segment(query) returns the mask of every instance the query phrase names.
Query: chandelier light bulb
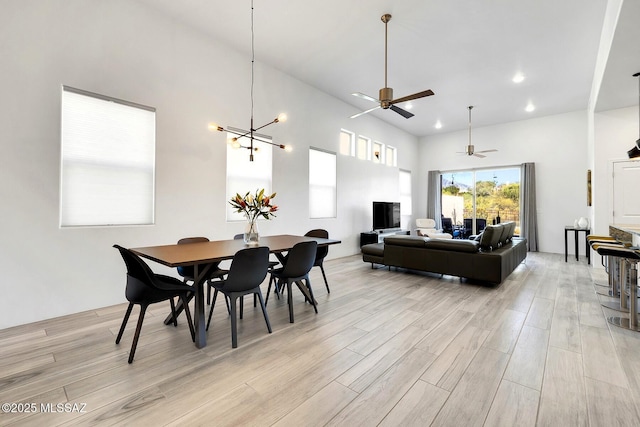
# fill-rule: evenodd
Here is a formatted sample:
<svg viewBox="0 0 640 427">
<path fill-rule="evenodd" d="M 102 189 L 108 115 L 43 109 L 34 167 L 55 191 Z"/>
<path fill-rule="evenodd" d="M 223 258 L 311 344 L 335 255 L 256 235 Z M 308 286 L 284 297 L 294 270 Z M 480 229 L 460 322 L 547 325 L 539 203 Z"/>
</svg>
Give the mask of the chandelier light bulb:
<svg viewBox="0 0 640 427">
<path fill-rule="evenodd" d="M 211 131 L 223 131 L 224 129 L 220 126 L 218 124 L 211 122 L 213 123 L 209 123 L 208 128 Z"/>
<path fill-rule="evenodd" d="M 287 115 L 284 113 L 280 113 L 276 119 L 275 120 L 276 123 L 281 122 L 285 122 L 287 119 Z"/>
<path fill-rule="evenodd" d="M 294 148 L 290 145 L 286 145 L 285 144 L 284 149 L 287 152 L 291 152 L 293 149 Z"/>
</svg>

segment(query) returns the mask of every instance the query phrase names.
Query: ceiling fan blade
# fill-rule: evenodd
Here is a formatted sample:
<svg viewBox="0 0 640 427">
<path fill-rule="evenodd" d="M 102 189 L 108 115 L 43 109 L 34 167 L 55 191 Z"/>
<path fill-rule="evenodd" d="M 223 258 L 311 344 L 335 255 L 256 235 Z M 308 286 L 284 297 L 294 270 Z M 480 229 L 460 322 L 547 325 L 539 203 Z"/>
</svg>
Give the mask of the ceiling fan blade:
<svg viewBox="0 0 640 427">
<path fill-rule="evenodd" d="M 356 118 L 363 115 L 380 108 L 380 106 L 375 106 L 377 107 L 374 107 L 365 111 L 355 114 L 349 117 L 352 118 Z"/>
<path fill-rule="evenodd" d="M 495 149 L 488 149 L 490 150 L 485 150 L 478 151 L 476 152 L 480 153 L 497 152 L 499 150 Z"/>
<path fill-rule="evenodd" d="M 428 96 L 434 95 L 434 92 L 431 90 L 428 90 L 421 92 L 410 95 L 400 98 L 393 100 L 389 103 L 394 104 L 395 104 L 412 100 L 422 98 Z"/>
<path fill-rule="evenodd" d="M 414 116 L 415 115 L 401 108 L 391 104 L 389 108 L 393 111 L 401 115 L 407 119 L 408 119 Z"/>
<path fill-rule="evenodd" d="M 472 155 L 480 158 L 484 158 L 487 156 L 480 154 L 477 153 L 479 152 L 476 152 Z"/>
<path fill-rule="evenodd" d="M 365 94 L 364 94 L 357 92 L 356 93 L 352 93 L 352 95 L 360 98 L 363 99 L 377 103 L 379 103 L 379 100 Z"/>
</svg>

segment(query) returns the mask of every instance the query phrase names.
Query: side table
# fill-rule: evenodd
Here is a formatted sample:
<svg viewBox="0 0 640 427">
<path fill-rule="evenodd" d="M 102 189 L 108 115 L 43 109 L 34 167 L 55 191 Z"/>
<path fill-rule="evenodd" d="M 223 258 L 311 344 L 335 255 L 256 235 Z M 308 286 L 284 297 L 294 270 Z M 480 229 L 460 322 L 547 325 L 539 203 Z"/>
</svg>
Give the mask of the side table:
<svg viewBox="0 0 640 427">
<path fill-rule="evenodd" d="M 579 246 L 578 242 L 579 238 L 578 236 L 581 231 L 585 232 L 585 245 L 586 257 L 589 265 L 590 263 L 590 250 L 588 242 L 586 238 L 590 233 L 590 228 L 577 227 L 573 226 L 565 226 L 564 236 L 565 262 L 568 262 L 568 238 L 567 236 L 569 231 L 574 231 L 574 244 L 576 260 L 579 261 Z"/>
</svg>

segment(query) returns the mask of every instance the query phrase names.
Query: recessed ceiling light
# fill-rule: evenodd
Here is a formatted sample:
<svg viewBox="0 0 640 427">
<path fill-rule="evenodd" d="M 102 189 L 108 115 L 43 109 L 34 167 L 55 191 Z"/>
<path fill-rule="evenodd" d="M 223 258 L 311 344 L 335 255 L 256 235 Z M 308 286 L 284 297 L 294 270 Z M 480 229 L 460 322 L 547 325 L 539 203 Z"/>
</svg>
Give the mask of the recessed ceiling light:
<svg viewBox="0 0 640 427">
<path fill-rule="evenodd" d="M 437 129 L 438 129 L 442 128 L 442 124 L 439 119 L 435 124 L 434 128 L 435 127 Z"/>
<path fill-rule="evenodd" d="M 404 108 L 407 110 L 409 110 L 413 108 L 413 107 L 412 103 L 409 103 L 405 104 Z"/>
<path fill-rule="evenodd" d="M 528 112 L 533 112 L 535 109 L 535 107 L 530 101 L 525 108 L 525 111 Z"/>
<path fill-rule="evenodd" d="M 522 83 L 520 82 L 524 81 L 525 77 L 522 73 L 518 72 L 520 73 L 516 73 L 512 79 L 513 82 L 516 83 Z"/>
</svg>

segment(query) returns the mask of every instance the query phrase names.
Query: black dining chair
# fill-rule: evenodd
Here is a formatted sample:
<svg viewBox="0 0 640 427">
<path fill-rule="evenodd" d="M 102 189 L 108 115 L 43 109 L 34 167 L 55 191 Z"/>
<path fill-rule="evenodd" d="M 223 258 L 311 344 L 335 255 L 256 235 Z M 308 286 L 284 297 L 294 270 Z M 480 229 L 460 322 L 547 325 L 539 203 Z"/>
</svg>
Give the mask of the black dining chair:
<svg viewBox="0 0 640 427">
<path fill-rule="evenodd" d="M 116 344 L 120 343 L 126 325 L 134 305 L 140 305 L 140 312 L 129 356 L 128 362 L 132 364 L 147 307 L 151 304 L 169 300 L 171 308 L 174 326 L 177 326 L 177 318 L 175 310 L 175 304 L 173 298 L 177 296 L 182 301 L 192 339 L 195 342 L 195 334 L 188 301 L 193 292 L 192 287 L 183 283 L 178 279 L 168 276 L 153 273 L 146 263 L 139 257 L 129 250 L 118 245 L 113 245 L 119 251 L 125 263 L 127 271 L 127 278 L 125 294 L 129 304 L 116 339 Z"/>
<path fill-rule="evenodd" d="M 328 246 L 317 247 L 316 255 L 313 267 L 320 267 L 321 271 L 325 284 L 328 293 L 330 293 L 330 290 L 326 276 L 323 265 L 323 260 L 328 254 Z M 329 235 L 328 231 L 323 229 L 315 229 L 306 233 L 305 236 L 310 237 L 315 237 L 328 239 Z"/>
<path fill-rule="evenodd" d="M 269 334 L 272 331 L 260 287 L 268 272 L 269 260 L 269 248 L 265 247 L 254 247 L 252 248 L 242 249 L 235 254 L 228 273 L 225 280 L 213 282 L 214 289 L 214 293 L 206 328 L 208 330 L 210 325 L 218 293 L 219 292 L 223 293 L 230 304 L 232 343 L 233 348 L 237 348 L 237 317 L 236 302 L 237 298 L 242 298 L 247 294 L 252 294 L 256 295 L 260 303 Z M 242 310 L 239 318 L 242 318 Z"/>
<path fill-rule="evenodd" d="M 279 263 L 280 262 L 276 261 L 269 260 L 269 271 L 276 267 Z M 234 240 L 240 240 L 244 238 L 244 235 L 245 234 L 242 233 L 234 235 Z M 242 298 L 240 307 L 241 317 L 242 319 L 243 303 L 244 298 Z M 254 293 L 254 298 L 253 303 L 254 301 L 254 307 L 258 306 L 257 305 L 257 301 L 256 296 Z"/>
<path fill-rule="evenodd" d="M 210 272 L 207 278 L 207 304 L 210 304 L 211 298 L 211 293 L 212 281 L 217 280 L 221 280 L 226 273 L 227 275 L 227 270 L 219 268 L 220 261 L 210 266 Z M 194 266 L 182 266 L 177 268 L 177 273 L 182 276 L 185 283 L 189 281 L 195 282 L 194 273 Z M 185 244 L 209 242 L 210 240 L 206 237 L 189 237 L 178 240 L 177 244 Z"/>
<path fill-rule="evenodd" d="M 287 261 L 283 267 L 271 271 L 271 278 L 275 284 L 276 289 L 282 289 L 286 282 L 290 322 L 294 324 L 294 319 L 292 301 L 292 289 L 291 284 L 296 283 L 305 297 L 305 299 L 313 305 L 315 313 L 317 313 L 317 305 L 314 298 L 309 277 L 309 272 L 314 265 L 316 256 L 317 246 L 317 241 L 297 243 L 288 253 Z M 268 301 L 272 280 L 270 280 L 267 293 L 266 300 Z M 306 284 L 306 292 L 304 287 Z"/>
</svg>

